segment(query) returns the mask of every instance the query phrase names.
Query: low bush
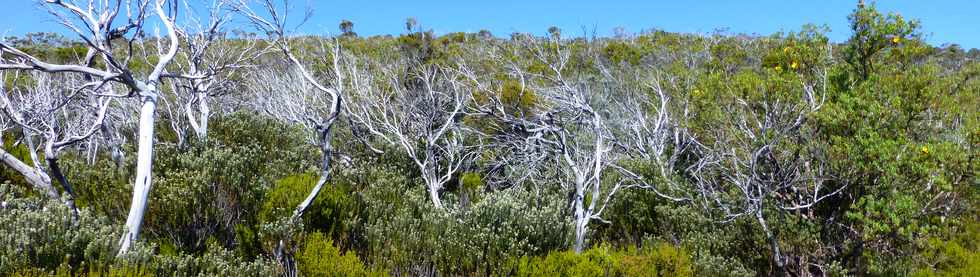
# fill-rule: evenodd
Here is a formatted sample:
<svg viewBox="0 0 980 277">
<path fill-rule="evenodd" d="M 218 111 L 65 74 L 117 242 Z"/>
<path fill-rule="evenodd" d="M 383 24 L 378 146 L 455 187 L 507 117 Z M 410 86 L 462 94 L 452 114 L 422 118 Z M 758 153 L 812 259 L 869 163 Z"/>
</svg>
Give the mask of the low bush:
<svg viewBox="0 0 980 277">
<path fill-rule="evenodd" d="M 533 257 L 525 257 L 516 261 L 516 276 L 693 276 L 693 264 L 691 259 L 685 251 L 665 243 L 658 243 L 644 249 L 638 249 L 634 248 L 618 250 L 614 250 L 607 245 L 601 245 L 587 250 L 581 253 L 576 253 L 569 251 L 553 252 L 545 256 Z"/>
<path fill-rule="evenodd" d="M 384 274 L 374 271 L 370 271 L 358 257 L 352 252 L 341 253 L 341 250 L 335 246 L 330 238 L 322 233 L 315 232 L 306 237 L 305 242 L 296 258 L 299 271 L 305 276 L 381 276 Z"/>
</svg>

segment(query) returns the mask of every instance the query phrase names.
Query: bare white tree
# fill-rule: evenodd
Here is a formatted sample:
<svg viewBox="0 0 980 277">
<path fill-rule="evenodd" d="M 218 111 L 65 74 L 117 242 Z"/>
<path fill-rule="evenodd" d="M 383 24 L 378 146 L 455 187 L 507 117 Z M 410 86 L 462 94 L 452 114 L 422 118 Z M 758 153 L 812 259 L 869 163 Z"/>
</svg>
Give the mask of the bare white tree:
<svg viewBox="0 0 980 277">
<path fill-rule="evenodd" d="M 347 108 L 353 123 L 388 145 L 399 149 L 409 157 L 418 169 L 435 206 L 442 209 L 443 204 L 439 194 L 444 185 L 453 179 L 463 166 L 477 152 L 463 142 L 469 133 L 462 125 L 464 110 L 471 96 L 469 87 L 464 84 L 460 71 L 452 68 L 421 64 L 404 60 L 397 62 L 376 62 L 375 71 L 351 72 L 352 88 Z"/>
<path fill-rule="evenodd" d="M 108 97 L 99 97 L 89 98 L 87 94 L 94 93 L 86 89 L 79 91 L 69 89 L 84 81 L 76 74 L 51 75 L 47 73 L 31 71 L 30 85 L 26 88 L 12 87 L 9 91 L 0 84 L 0 106 L 6 117 L 20 129 L 30 152 L 30 156 L 33 167 L 28 166 L 5 151 L 0 149 L 5 164 L 16 170 L 38 189 L 55 199 L 61 199 L 61 194 L 52 184 L 52 178 L 60 183 L 65 193 L 65 204 L 71 208 L 77 218 L 77 209 L 74 204 L 74 195 L 72 186 L 60 168 L 58 160 L 62 150 L 86 140 L 94 135 L 100 128 L 112 100 Z M 43 149 L 45 164 L 39 160 L 37 147 Z M 40 139 L 40 145 L 36 145 L 35 139 Z M 0 73 L 1 81 L 4 74 Z"/>
<path fill-rule="evenodd" d="M 109 83 L 117 83 L 129 89 L 129 94 L 104 93 L 99 95 L 114 97 L 137 97 L 141 103 L 138 124 L 137 166 L 130 211 L 126 224 L 126 231 L 120 241 L 120 254 L 126 253 L 138 235 L 151 185 L 153 138 L 156 106 L 163 78 L 183 76 L 167 73 L 166 66 L 176 57 L 179 42 L 175 20 L 179 4 L 171 0 L 148 0 L 136 1 L 108 0 L 90 1 L 78 6 L 74 1 L 54 0 L 41 1 L 58 21 L 85 42 L 89 49 L 84 64 L 56 64 L 45 62 L 6 43 L 0 43 L 0 49 L 12 59 L 0 65 L 0 70 L 36 70 L 51 73 L 73 73 L 87 75 L 93 80 L 82 84 L 80 88 L 100 88 Z M 154 19 L 162 27 L 166 35 L 154 38 L 155 46 L 145 43 L 145 29 L 147 21 Z M 152 65 L 152 69 L 146 72 L 130 68 L 130 62 L 139 57 L 146 63 Z M 93 62 L 96 57 L 102 61 L 102 66 Z M 114 43 L 115 40 L 125 40 L 122 44 Z M 150 48 L 157 49 L 154 54 Z"/>
<path fill-rule="evenodd" d="M 323 72 L 316 72 L 293 50 L 292 43 L 303 38 L 294 38 L 287 28 L 287 21 L 291 6 L 290 1 L 256 0 L 258 8 L 253 10 L 253 4 L 246 0 L 237 0 L 233 6 L 234 10 L 247 18 L 258 31 L 267 35 L 274 48 L 281 54 L 282 68 L 277 70 L 272 67 L 257 71 L 247 79 L 254 93 L 254 108 L 281 120 L 301 125 L 312 134 L 311 142 L 319 146 L 322 154 L 318 181 L 305 198 L 295 209 L 288 221 L 296 222 L 313 202 L 330 178 L 334 152 L 332 143 L 334 128 L 340 117 L 345 96 L 344 91 L 345 74 L 341 67 L 343 53 L 339 43 L 322 40 L 318 40 L 320 47 L 320 62 L 331 65 Z M 281 238 L 273 254 L 289 275 L 296 275 L 295 263 L 286 252 L 286 238 Z M 308 9 L 300 24 L 310 17 L 312 11 Z"/>
<path fill-rule="evenodd" d="M 178 137 L 178 144 L 182 144 L 186 139 L 188 126 L 193 131 L 196 138 L 200 140 L 206 140 L 209 120 L 213 112 L 212 106 L 217 97 L 226 96 L 236 90 L 236 85 L 232 83 L 233 78 L 244 75 L 243 69 L 252 68 L 254 59 L 266 52 L 258 47 L 258 40 L 247 38 L 229 39 L 227 26 L 231 19 L 228 1 L 213 1 L 208 8 L 207 20 L 192 14 L 184 16 L 186 23 L 178 27 L 177 31 L 184 45 L 178 53 L 173 63 L 178 72 L 184 72 L 186 78 L 177 78 L 170 82 L 172 96 L 164 98 L 169 113 L 172 126 Z M 192 7 L 185 1 L 186 10 L 191 11 Z"/>
<path fill-rule="evenodd" d="M 572 53 L 561 44 L 559 36 L 553 34 L 549 41 L 541 42 L 527 36 L 520 38 L 526 55 L 533 57 L 532 62 L 543 64 L 548 68 L 547 73 L 532 73 L 523 71 L 529 66 L 515 60 L 510 66 L 513 76 L 520 81 L 522 93 L 533 93 L 535 101 L 531 112 L 515 111 L 506 109 L 504 99 L 491 99 L 475 106 L 477 111 L 509 126 L 496 135 L 492 148 L 497 149 L 512 148 L 504 152 L 511 156 L 500 159 L 508 161 L 507 167 L 523 167 L 542 172 L 554 172 L 554 176 L 537 176 L 557 180 L 563 189 L 570 192 L 570 203 L 575 229 L 574 251 L 581 251 L 585 248 L 589 225 L 593 220 L 604 221 L 601 214 L 617 192 L 633 185 L 624 173 L 629 173 L 619 163 L 625 158 L 617 144 L 623 134 L 620 121 L 623 93 L 619 88 L 604 80 L 597 81 L 590 76 L 565 76 L 567 65 Z M 485 81 L 479 85 L 482 91 L 490 91 L 490 97 L 502 97 L 500 87 Z"/>
<path fill-rule="evenodd" d="M 287 69 L 279 71 L 259 70 L 257 75 L 250 78 L 256 91 L 258 109 L 285 121 L 301 124 L 314 134 L 313 142 L 320 147 L 322 154 L 320 170 L 320 179 L 304 200 L 298 205 L 293 214 L 293 218 L 299 218 L 316 197 L 329 179 L 332 160 L 334 153 L 332 143 L 334 125 L 339 119 L 344 96 L 343 87 L 345 76 L 341 66 L 342 53 L 339 43 L 319 40 L 323 63 L 331 65 L 327 71 L 319 74 L 310 70 L 308 64 L 301 61 L 291 46 L 294 39 L 287 30 L 287 18 L 290 6 L 289 1 L 283 1 L 280 7 L 274 0 L 264 0 L 256 1 L 261 8 L 257 11 L 247 1 L 239 0 L 233 4 L 233 9 L 249 19 L 258 30 L 269 35 L 274 46 L 281 54 Z M 307 10 L 305 21 L 312 12 Z M 264 17 L 259 11 L 266 13 Z"/>
<path fill-rule="evenodd" d="M 545 128 L 538 139 L 547 144 L 553 145 L 566 180 L 571 181 L 573 191 L 572 204 L 575 229 L 575 239 L 574 250 L 578 252 L 583 250 L 590 221 L 594 219 L 601 220 L 601 214 L 608 201 L 622 186 L 621 182 L 616 183 L 612 189 L 603 192 L 602 186 L 608 179 L 617 157 L 613 151 L 614 132 L 610 128 L 609 120 L 614 115 L 598 108 L 600 95 L 595 88 L 583 84 L 575 86 L 562 86 L 541 90 L 543 96 L 555 105 L 547 113 Z M 608 193 L 603 202 L 604 192 Z"/>
<path fill-rule="evenodd" d="M 618 116 L 613 119 L 614 128 L 617 133 L 615 144 L 626 160 L 642 164 L 638 166 L 616 166 L 618 170 L 631 180 L 630 188 L 639 188 L 651 191 L 663 198 L 676 202 L 689 201 L 690 197 L 684 185 L 676 178 L 682 169 L 677 168 L 680 157 L 688 153 L 698 144 L 684 127 L 683 123 L 689 115 L 687 107 L 680 101 L 673 99 L 672 95 L 676 90 L 676 78 L 661 70 L 637 66 L 612 67 L 596 62 L 605 85 L 616 91 L 608 95 L 617 98 L 612 108 Z"/>
<path fill-rule="evenodd" d="M 246 79 L 253 98 L 249 101 L 253 109 L 264 113 L 284 122 L 303 126 L 309 135 L 310 144 L 317 145 L 321 152 L 321 158 L 319 172 L 320 178 L 301 203 L 299 203 L 288 220 L 292 222 L 298 221 L 330 179 L 334 153 L 332 144 L 333 128 L 338 119 L 340 111 L 340 96 L 339 91 L 322 86 L 318 87 L 308 80 L 297 66 L 288 64 L 277 66 L 265 66 L 255 71 Z M 295 268 L 291 259 L 287 254 L 285 238 L 282 238 L 276 247 L 274 255 L 289 274 L 294 274 Z M 328 89 L 331 93 L 324 93 L 320 88 Z"/>
</svg>

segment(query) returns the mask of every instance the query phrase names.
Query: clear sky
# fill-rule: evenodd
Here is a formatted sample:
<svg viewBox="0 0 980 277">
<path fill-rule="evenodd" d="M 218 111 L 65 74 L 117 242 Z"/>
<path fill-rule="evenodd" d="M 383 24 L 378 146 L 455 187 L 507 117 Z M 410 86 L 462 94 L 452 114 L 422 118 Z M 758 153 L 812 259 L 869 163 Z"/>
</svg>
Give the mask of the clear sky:
<svg viewBox="0 0 980 277">
<path fill-rule="evenodd" d="M 559 26 L 565 35 L 583 35 L 583 29 L 595 30 L 601 35 L 610 35 L 613 29 L 620 26 L 630 33 L 650 29 L 661 29 L 666 31 L 708 33 L 720 28 L 727 29 L 729 33 L 768 34 L 780 31 L 792 31 L 807 23 L 828 25 L 832 30 L 829 35 L 833 41 L 843 41 L 849 34 L 846 17 L 856 5 L 856 0 L 816 0 L 812 1 L 792 0 L 726 1 L 719 0 L 675 1 L 606 0 L 602 1 L 512 0 L 483 1 L 449 0 L 415 1 L 363 0 L 292 0 L 298 6 L 312 5 L 315 16 L 298 31 L 309 34 L 337 33 L 337 24 L 342 18 L 353 21 L 355 31 L 361 35 L 396 34 L 403 32 L 406 17 L 415 17 L 423 28 L 442 33 L 459 31 L 474 32 L 485 29 L 505 38 L 512 32 L 527 32 L 544 35 L 549 26 Z M 876 5 L 882 12 L 897 12 L 908 18 L 920 19 L 929 43 L 935 44 L 956 43 L 966 48 L 980 48 L 980 0 L 880 0 Z M 0 0 L 0 34 L 19 35 L 28 32 L 62 30 L 33 0 Z M 194 2 L 212 0 L 187 0 Z"/>
</svg>

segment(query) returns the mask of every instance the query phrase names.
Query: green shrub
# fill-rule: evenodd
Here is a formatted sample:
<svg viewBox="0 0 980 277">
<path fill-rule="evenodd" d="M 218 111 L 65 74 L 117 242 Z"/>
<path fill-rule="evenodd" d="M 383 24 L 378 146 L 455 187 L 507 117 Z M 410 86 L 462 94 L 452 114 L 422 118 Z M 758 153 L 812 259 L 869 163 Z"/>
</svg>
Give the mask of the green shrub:
<svg viewBox="0 0 980 277">
<path fill-rule="evenodd" d="M 299 270 L 304 276 L 379 276 L 384 275 L 369 270 L 353 252 L 341 253 L 340 249 L 333 245 L 333 241 L 322 233 L 315 232 L 305 238 L 305 242 L 296 258 Z"/>
<path fill-rule="evenodd" d="M 360 194 L 365 209 L 358 219 L 359 231 L 364 235 L 365 247 L 365 258 L 369 263 L 390 269 L 397 274 L 425 274 L 436 272 L 443 274 L 492 274 L 508 267 L 508 260 L 512 257 L 541 255 L 567 246 L 570 230 L 567 218 L 563 217 L 562 212 L 566 206 L 562 200 L 552 196 L 544 197 L 534 202 L 533 193 L 517 188 L 483 194 L 479 201 L 464 209 L 455 207 L 459 200 L 448 193 L 445 201 L 447 209 L 437 210 L 426 200 L 427 194 L 424 187 L 409 182 L 393 168 L 375 167 L 364 172 L 361 176 L 366 176 L 364 187 Z"/>
<path fill-rule="evenodd" d="M 522 83 L 516 80 L 508 79 L 504 80 L 498 96 L 503 105 L 505 105 L 506 112 L 516 115 L 525 114 L 531 114 L 540 103 L 539 96 L 529 87 L 524 86 Z"/>
<path fill-rule="evenodd" d="M 0 275 L 6 275 L 25 270 L 53 271 L 63 264 L 74 268 L 86 263 L 111 263 L 116 255 L 118 239 L 121 235 L 121 226 L 111 224 L 104 218 L 92 214 L 90 210 L 82 209 L 77 222 L 73 222 L 71 210 L 59 201 L 42 199 L 37 197 L 25 197 L 26 192 L 23 188 L 13 187 L 8 184 L 0 183 L 0 246 Z"/>
<path fill-rule="evenodd" d="M 340 237 L 346 230 L 345 223 L 357 209 L 355 200 L 351 196 L 348 183 L 343 181 L 335 179 L 325 185 L 304 214 L 303 220 L 305 227 L 323 231 L 335 238 Z M 308 195 L 320 177 L 310 173 L 303 174 L 291 175 L 276 181 L 274 187 L 267 193 L 258 216 L 259 222 L 271 222 L 280 218 L 292 216 L 295 209 Z"/>
<path fill-rule="evenodd" d="M 154 275 L 171 276 L 269 276 L 277 274 L 278 270 L 272 261 L 261 258 L 251 261 L 235 255 L 213 241 L 209 244 L 206 252 L 198 256 L 177 253 L 165 254 L 155 253 L 153 246 L 139 243 L 125 256 L 117 257 L 118 239 L 121 235 L 122 226 L 112 224 L 103 218 L 92 215 L 88 209 L 81 209 L 77 223 L 72 221 L 70 210 L 59 201 L 50 200 L 45 201 L 35 197 L 23 197 L 23 191 L 5 184 L 0 184 L 0 269 L 0 275 L 31 276 L 47 275 L 68 276 L 88 275 L 95 276 L 150 276 Z"/>
<path fill-rule="evenodd" d="M 296 130 L 268 119 L 242 113 L 212 120 L 207 141 L 193 141 L 184 146 L 165 144 L 157 146 L 154 165 L 155 183 L 144 222 L 144 237 L 149 240 L 164 240 L 161 244 L 171 243 L 182 251 L 197 252 L 204 251 L 206 240 L 215 239 L 223 246 L 229 248 L 239 245 L 254 245 L 254 242 L 239 243 L 238 234 L 243 234 L 245 227 L 255 226 L 259 223 L 257 219 L 267 194 L 277 180 L 286 176 L 293 170 L 308 170 L 314 159 L 306 153 L 311 149 Z M 241 248 L 242 253 L 252 255 L 258 254 L 256 249 Z"/>
<path fill-rule="evenodd" d="M 271 276 L 282 273 L 274 261 L 260 257 L 252 260 L 236 255 L 230 250 L 226 249 L 213 240 L 207 244 L 207 249 L 202 255 L 190 255 L 186 254 L 172 255 L 161 255 L 154 253 L 152 245 L 143 245 L 134 249 L 106 270 L 110 272 L 120 270 L 126 271 L 126 275 L 155 276 Z"/>
<path fill-rule="evenodd" d="M 607 276 L 615 265 L 615 258 L 607 246 L 600 246 L 588 250 L 580 254 L 569 251 L 554 252 L 542 257 L 522 258 L 519 260 L 516 272 L 516 276 Z"/>
<path fill-rule="evenodd" d="M 682 250 L 665 243 L 659 243 L 646 249 L 613 250 L 607 245 L 602 245 L 589 249 L 582 253 L 576 253 L 569 251 L 553 252 L 545 256 L 517 259 L 516 276 L 693 276 L 693 267 L 690 257 Z"/>
<path fill-rule="evenodd" d="M 621 41 L 612 41 L 607 44 L 603 50 L 603 54 L 605 58 L 609 59 L 610 62 L 616 65 L 624 63 L 631 65 L 638 65 L 644 54 L 633 44 L 631 44 Z"/>
<path fill-rule="evenodd" d="M 925 266 L 914 272 L 913 276 L 967 276 L 980 272 L 980 244 L 977 240 L 980 235 L 980 223 L 974 220 L 969 220 L 962 224 L 962 228 L 951 228 L 955 233 L 947 240 L 936 238 L 929 239 L 922 254 L 924 260 Z"/>
<path fill-rule="evenodd" d="M 616 268 L 616 273 L 626 276 L 693 276 L 693 264 L 689 255 L 681 249 L 665 243 L 659 243 L 640 250 L 632 249 L 621 255 Z"/>
<path fill-rule="evenodd" d="M 292 215 L 295 209 L 306 197 L 317 181 L 317 176 L 310 173 L 287 176 L 276 181 L 275 184 L 266 195 L 259 212 L 258 217 L 261 222 L 270 222 L 283 217 L 288 217 Z M 321 202 L 319 197 L 311 203 L 310 210 L 315 209 Z"/>
</svg>

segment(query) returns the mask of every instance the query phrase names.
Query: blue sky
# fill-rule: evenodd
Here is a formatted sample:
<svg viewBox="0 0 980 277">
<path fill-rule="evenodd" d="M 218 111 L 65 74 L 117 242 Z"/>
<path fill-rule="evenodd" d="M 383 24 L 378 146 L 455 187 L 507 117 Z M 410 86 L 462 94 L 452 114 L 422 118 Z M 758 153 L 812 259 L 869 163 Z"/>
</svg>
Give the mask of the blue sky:
<svg viewBox="0 0 980 277">
<path fill-rule="evenodd" d="M 344 18 L 354 22 L 355 31 L 362 35 L 395 34 L 403 32 L 405 18 L 414 16 L 423 27 L 441 33 L 458 31 L 473 32 L 486 28 L 498 36 L 506 36 L 516 31 L 544 34 L 549 26 L 559 26 L 565 35 L 583 35 L 583 27 L 591 32 L 594 28 L 600 35 L 609 35 L 615 27 L 621 26 L 630 33 L 653 28 L 674 32 L 688 32 L 709 33 L 723 27 L 730 33 L 768 34 L 780 31 L 792 31 L 807 23 L 826 24 L 831 28 L 830 38 L 835 41 L 843 41 L 849 34 L 846 17 L 855 6 L 856 0 L 803 1 L 799 0 L 728 1 L 714 0 L 690 1 L 628 1 L 624 0 L 582 1 L 575 0 L 563 1 L 504 0 L 492 1 L 438 0 L 434 1 L 308 0 L 292 0 L 298 6 L 312 5 L 315 17 L 298 31 L 308 34 L 337 33 L 337 22 Z M 882 12 L 897 12 L 908 18 L 920 19 L 929 42 L 933 44 L 956 43 L 966 48 L 980 48 L 980 3 L 966 0 L 947 1 L 939 0 L 883 0 L 876 3 Z M 19 35 L 28 32 L 62 30 L 33 0 L 1 0 L 4 15 L 0 20 L 0 34 Z"/>
</svg>

